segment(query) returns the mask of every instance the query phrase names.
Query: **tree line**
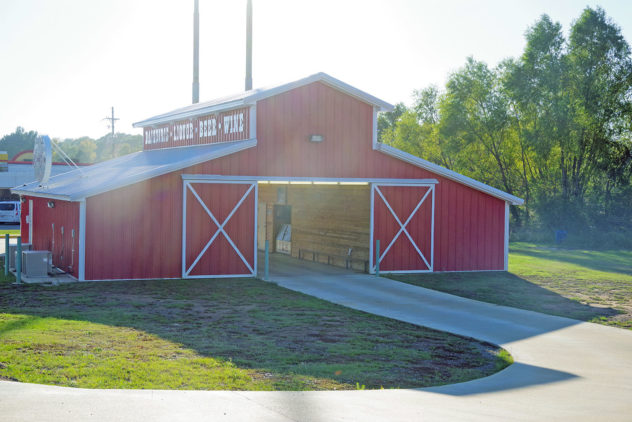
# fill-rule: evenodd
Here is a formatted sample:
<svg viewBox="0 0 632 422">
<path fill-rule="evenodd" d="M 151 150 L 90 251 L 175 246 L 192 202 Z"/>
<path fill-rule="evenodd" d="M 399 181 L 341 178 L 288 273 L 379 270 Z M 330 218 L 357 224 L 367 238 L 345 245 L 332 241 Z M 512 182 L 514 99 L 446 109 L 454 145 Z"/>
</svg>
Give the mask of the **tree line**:
<svg viewBox="0 0 632 422">
<path fill-rule="evenodd" d="M 121 133 L 116 133 L 114 137 L 110 134 L 95 139 L 88 137 L 57 139 L 53 139 L 75 163 L 93 163 L 103 161 L 138 151 L 142 150 L 143 144 L 143 140 L 142 135 L 133 135 Z M 9 159 L 10 159 L 20 152 L 33 149 L 35 140 L 39 134 L 35 131 L 26 131 L 23 127 L 18 127 L 13 133 L 6 135 L 0 139 L 0 150 L 7 151 Z M 53 156 L 53 161 L 64 161 L 58 152 L 54 151 Z"/>
<path fill-rule="evenodd" d="M 525 199 L 525 207 L 511 207 L 513 223 L 519 233 L 537 240 L 545 240 L 554 230 L 564 230 L 573 238 L 587 240 L 611 239 L 614 232 L 624 243 L 632 229 L 632 63 L 630 48 L 619 28 L 601 8 L 586 8 L 571 26 L 568 37 L 564 36 L 561 25 L 545 14 L 526 31 L 526 47 L 520 57 L 506 59 L 493 68 L 471 57 L 467 59 L 464 66 L 450 75 L 444 88 L 430 86 L 414 92 L 414 102 L 411 108 L 399 103 L 393 111 L 379 115 L 378 130 L 381 142 L 389 144 Z"/>
</svg>

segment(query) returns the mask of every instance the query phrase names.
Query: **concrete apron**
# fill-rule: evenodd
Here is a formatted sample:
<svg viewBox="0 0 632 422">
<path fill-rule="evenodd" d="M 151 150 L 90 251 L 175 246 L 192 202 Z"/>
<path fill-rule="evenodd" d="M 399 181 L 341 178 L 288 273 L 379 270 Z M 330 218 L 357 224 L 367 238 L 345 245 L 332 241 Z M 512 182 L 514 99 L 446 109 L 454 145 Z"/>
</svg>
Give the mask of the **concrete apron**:
<svg viewBox="0 0 632 422">
<path fill-rule="evenodd" d="M 0 413 L 12 421 L 29 420 L 63 421 L 96 420 L 136 421 L 142 418 L 154 421 L 230 420 L 281 421 L 311 421 L 516 420 L 548 421 L 553 420 L 629 420 L 632 413 L 632 332 L 614 328 L 469 300 L 385 279 L 282 257 L 273 257 L 270 278 L 281 286 L 353 308 L 408 322 L 496 343 L 510 351 L 517 362 L 501 372 L 486 378 L 459 384 L 424 389 L 327 392 L 272 392 L 89 390 L 16 383 L 0 381 Z"/>
</svg>

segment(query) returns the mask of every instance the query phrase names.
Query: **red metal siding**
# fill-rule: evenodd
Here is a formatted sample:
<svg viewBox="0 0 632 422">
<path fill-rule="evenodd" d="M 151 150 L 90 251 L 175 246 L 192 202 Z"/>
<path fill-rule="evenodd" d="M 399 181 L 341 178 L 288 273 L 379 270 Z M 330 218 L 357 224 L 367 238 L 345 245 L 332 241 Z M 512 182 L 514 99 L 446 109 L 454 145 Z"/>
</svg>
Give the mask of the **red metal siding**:
<svg viewBox="0 0 632 422">
<path fill-rule="evenodd" d="M 54 208 L 49 208 L 47 205 L 50 200 L 45 198 L 31 197 L 25 197 L 22 209 L 22 222 L 25 223 L 25 217 L 28 213 L 28 200 L 33 199 L 33 214 L 32 218 L 33 230 L 33 250 L 47 250 L 52 252 L 53 265 L 78 277 L 79 254 L 79 203 L 54 200 Z M 23 225 L 21 234 L 24 242 L 28 241 L 28 225 Z"/>
<path fill-rule="evenodd" d="M 502 270 L 504 266 L 504 201 L 371 149 L 373 107 L 321 83 L 314 83 L 261 101 L 257 102 L 257 147 L 90 198 L 87 202 L 86 255 L 86 279 L 137 278 L 161 278 L 180 277 L 182 238 L 182 174 L 202 174 L 315 177 L 430 178 L 437 179 L 435 203 L 435 271 L 484 270 Z M 309 134 L 322 134 L 325 140 L 320 143 L 308 142 Z"/>
<path fill-rule="evenodd" d="M 181 272 L 182 182 L 180 176 L 173 173 L 88 198 L 86 205 L 86 279 L 171 278 L 180 277 Z"/>
</svg>

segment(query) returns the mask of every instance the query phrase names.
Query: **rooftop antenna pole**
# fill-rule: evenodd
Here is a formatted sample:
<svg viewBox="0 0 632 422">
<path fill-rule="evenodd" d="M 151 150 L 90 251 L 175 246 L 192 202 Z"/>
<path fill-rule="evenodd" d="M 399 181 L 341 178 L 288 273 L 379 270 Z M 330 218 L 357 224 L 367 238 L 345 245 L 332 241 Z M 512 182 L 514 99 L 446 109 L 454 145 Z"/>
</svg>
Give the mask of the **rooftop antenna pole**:
<svg viewBox="0 0 632 422">
<path fill-rule="evenodd" d="M 252 89 L 252 0 L 247 0 L 247 11 L 246 34 L 246 71 L 245 86 L 245 90 L 248 91 Z"/>
<path fill-rule="evenodd" d="M 194 0 L 194 35 L 193 58 L 193 75 L 192 98 L 192 103 L 199 103 L 199 0 Z"/>
</svg>

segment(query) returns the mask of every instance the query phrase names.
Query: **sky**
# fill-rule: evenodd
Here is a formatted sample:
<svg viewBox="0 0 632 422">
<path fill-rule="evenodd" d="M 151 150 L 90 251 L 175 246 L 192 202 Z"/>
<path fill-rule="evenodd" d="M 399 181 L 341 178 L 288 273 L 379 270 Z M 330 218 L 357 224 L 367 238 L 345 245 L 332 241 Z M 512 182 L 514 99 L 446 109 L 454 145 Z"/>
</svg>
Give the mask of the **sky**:
<svg viewBox="0 0 632 422">
<path fill-rule="evenodd" d="M 110 131 L 106 117 L 115 109 L 117 132 L 140 134 L 141 130 L 132 128 L 132 123 L 190 104 L 192 80 L 193 0 L 0 0 L 0 137 L 13 132 L 18 126 L 57 138 L 100 137 Z M 628 43 L 632 42 L 632 2 L 627 0 L 512 0 L 253 0 L 253 87 L 258 88 L 292 81 L 319 72 L 324 72 L 392 104 L 400 102 L 411 104 L 413 91 L 431 85 L 443 86 L 449 74 L 464 65 L 466 57 L 471 56 L 493 67 L 506 57 L 518 57 L 523 52 L 525 31 L 544 13 L 562 24 L 565 34 L 586 6 L 601 6 L 620 28 Z M 243 91 L 245 76 L 245 20 L 246 0 L 200 0 L 200 102 Z"/>
</svg>

